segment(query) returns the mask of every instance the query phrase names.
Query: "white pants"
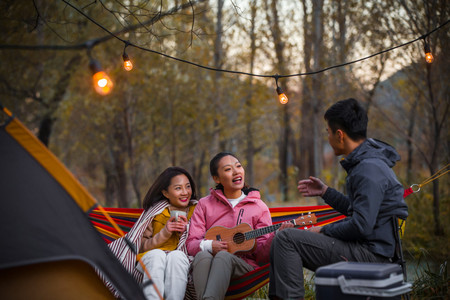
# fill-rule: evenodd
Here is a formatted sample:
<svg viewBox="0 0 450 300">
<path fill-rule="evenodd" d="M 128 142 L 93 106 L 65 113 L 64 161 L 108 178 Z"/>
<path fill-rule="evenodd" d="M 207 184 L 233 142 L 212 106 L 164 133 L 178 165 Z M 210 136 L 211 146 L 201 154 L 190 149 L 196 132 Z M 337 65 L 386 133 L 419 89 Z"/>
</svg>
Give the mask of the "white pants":
<svg viewBox="0 0 450 300">
<path fill-rule="evenodd" d="M 182 300 L 185 294 L 190 263 L 187 257 L 182 251 L 176 250 L 166 253 L 159 249 L 155 249 L 146 253 L 142 258 L 142 260 L 146 267 L 153 281 L 163 298 L 167 300 Z M 144 294 L 148 300 L 159 299 L 158 295 L 153 285 L 147 285 L 144 290 Z M 143 284 L 149 280 L 147 275 L 144 272 Z M 143 271 L 139 264 L 138 270 Z"/>
</svg>

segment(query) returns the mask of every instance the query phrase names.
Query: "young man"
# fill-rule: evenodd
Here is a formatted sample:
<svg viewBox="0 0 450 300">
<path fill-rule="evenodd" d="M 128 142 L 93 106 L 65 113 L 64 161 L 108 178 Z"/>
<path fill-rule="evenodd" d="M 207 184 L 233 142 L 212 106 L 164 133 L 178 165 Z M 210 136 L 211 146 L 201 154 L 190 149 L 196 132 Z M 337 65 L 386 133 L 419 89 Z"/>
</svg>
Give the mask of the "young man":
<svg viewBox="0 0 450 300">
<path fill-rule="evenodd" d="M 389 262 L 394 253 L 395 242 L 392 216 L 406 218 L 408 214 L 406 204 L 403 198 L 403 188 L 391 169 L 400 158 L 394 148 L 385 143 L 366 137 L 368 119 L 367 114 L 355 99 L 346 99 L 336 103 L 327 110 L 324 116 L 328 126 L 328 140 L 336 156 L 344 155 L 340 165 L 347 171 L 346 188 L 348 195 L 344 195 L 336 190 L 325 185 L 320 179 L 313 177 L 299 181 L 298 190 L 306 197 L 321 196 L 328 204 L 347 217 L 342 221 L 321 227 L 313 227 L 308 230 L 286 229 L 278 233 L 272 243 L 271 250 L 270 282 L 269 295 L 272 299 L 300 299 L 304 298 L 303 267 L 315 271 L 318 267 L 342 261 L 375 262 Z"/>
</svg>

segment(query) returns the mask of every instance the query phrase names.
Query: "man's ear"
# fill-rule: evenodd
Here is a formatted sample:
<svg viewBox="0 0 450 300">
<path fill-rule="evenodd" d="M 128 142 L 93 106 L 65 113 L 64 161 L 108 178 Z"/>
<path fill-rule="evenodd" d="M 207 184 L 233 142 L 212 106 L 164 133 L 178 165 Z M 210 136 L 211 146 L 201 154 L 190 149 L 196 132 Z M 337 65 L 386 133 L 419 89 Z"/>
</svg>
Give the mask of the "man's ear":
<svg viewBox="0 0 450 300">
<path fill-rule="evenodd" d="M 345 135 L 345 132 L 343 130 L 339 129 L 337 129 L 336 132 L 336 134 L 338 138 L 339 142 L 343 143 Z"/>
</svg>

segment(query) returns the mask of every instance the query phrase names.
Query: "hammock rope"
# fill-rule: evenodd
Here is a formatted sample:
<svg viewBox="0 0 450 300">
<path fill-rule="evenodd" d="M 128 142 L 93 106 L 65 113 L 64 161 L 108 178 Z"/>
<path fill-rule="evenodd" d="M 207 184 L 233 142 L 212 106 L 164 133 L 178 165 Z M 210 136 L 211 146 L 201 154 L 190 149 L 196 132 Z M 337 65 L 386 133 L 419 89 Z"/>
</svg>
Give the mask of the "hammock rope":
<svg viewBox="0 0 450 300">
<path fill-rule="evenodd" d="M 417 184 L 413 184 L 407 189 L 405 189 L 404 193 L 404 197 L 405 197 L 413 193 L 416 193 L 420 191 L 423 186 L 431 182 L 448 173 L 450 170 L 449 168 L 450 164 L 448 164 L 439 170 L 434 174 L 426 179 L 421 183 Z"/>
</svg>

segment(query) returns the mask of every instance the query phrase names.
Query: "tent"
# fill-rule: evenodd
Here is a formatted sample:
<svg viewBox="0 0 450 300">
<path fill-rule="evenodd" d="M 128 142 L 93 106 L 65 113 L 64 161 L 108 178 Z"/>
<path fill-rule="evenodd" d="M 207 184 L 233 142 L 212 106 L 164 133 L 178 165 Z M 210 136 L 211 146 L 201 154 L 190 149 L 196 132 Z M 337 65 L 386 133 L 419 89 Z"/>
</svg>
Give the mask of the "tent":
<svg viewBox="0 0 450 300">
<path fill-rule="evenodd" d="M 123 299 L 145 299 L 141 287 L 117 260 L 91 223 L 88 218 L 89 212 L 97 206 L 96 201 L 54 155 L 19 121 L 7 109 L 0 105 L 0 200 L 3 213 L 0 222 L 2 237 L 0 244 L 0 299 L 113 299 L 113 295 L 100 278 L 99 274 L 108 280 Z"/>
</svg>

